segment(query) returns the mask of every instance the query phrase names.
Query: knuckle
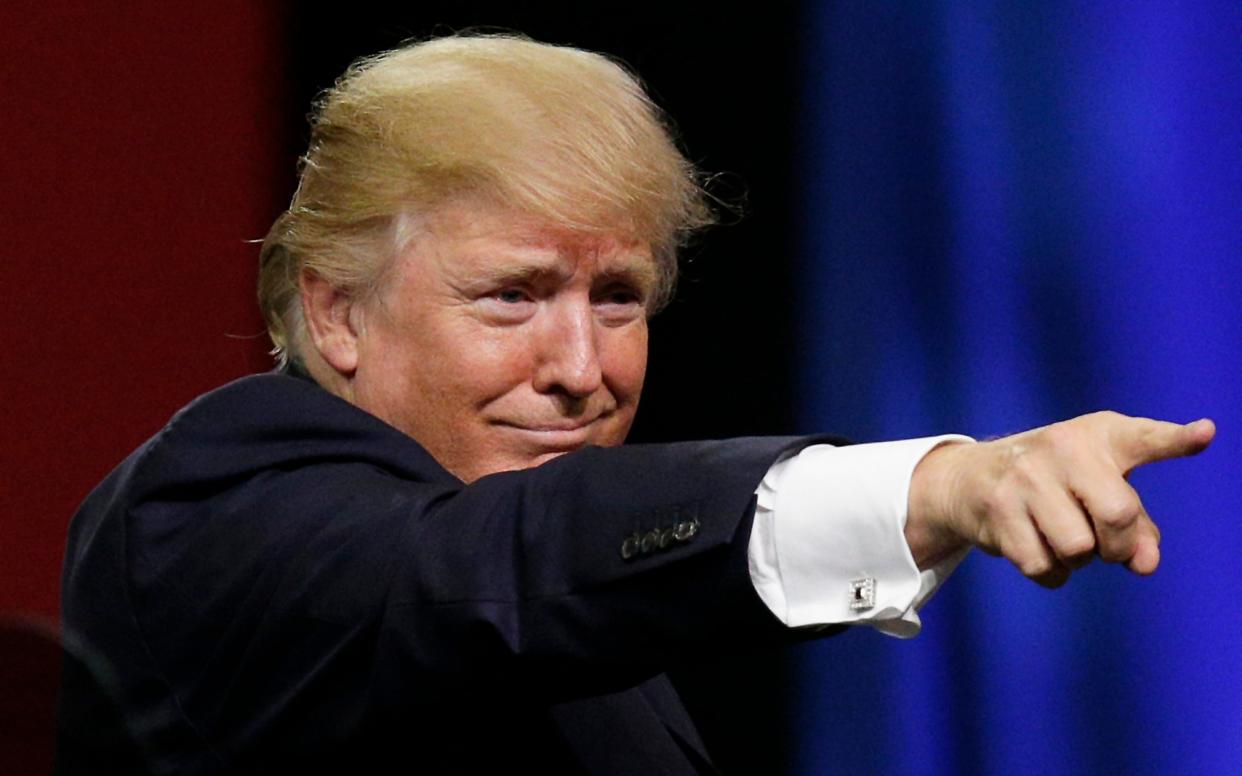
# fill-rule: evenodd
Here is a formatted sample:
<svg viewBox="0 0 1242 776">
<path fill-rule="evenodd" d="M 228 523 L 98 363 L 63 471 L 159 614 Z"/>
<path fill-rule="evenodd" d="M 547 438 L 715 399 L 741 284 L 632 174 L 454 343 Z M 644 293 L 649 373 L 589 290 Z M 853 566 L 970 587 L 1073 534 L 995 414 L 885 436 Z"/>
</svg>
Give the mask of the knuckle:
<svg viewBox="0 0 1242 776">
<path fill-rule="evenodd" d="M 1058 548 L 1061 557 L 1067 559 L 1079 559 L 1092 554 L 1096 546 L 1095 537 L 1091 534 L 1081 534 L 1069 538 L 1061 542 Z"/>
<path fill-rule="evenodd" d="M 1046 427 L 1042 430 L 1042 437 L 1044 442 L 1054 447 L 1063 442 L 1067 436 L 1073 436 L 1074 421 L 1054 424 Z"/>
<path fill-rule="evenodd" d="M 1078 445 L 1081 434 L 1078 426 L 1071 423 L 1063 423 L 1047 427 L 1044 431 L 1043 442 L 1053 454 L 1059 457 L 1063 457 L 1072 453 Z"/>
<path fill-rule="evenodd" d="M 975 540 L 980 549 L 993 556 L 1002 554 L 1001 545 L 995 527 L 985 523 L 979 527 L 976 535 Z"/>
<path fill-rule="evenodd" d="M 1099 410 L 1083 416 L 1083 419 L 1093 425 L 1113 425 L 1125 417 L 1119 413 L 1113 410 Z"/>
<path fill-rule="evenodd" d="M 1122 528 L 1127 527 L 1135 523 L 1141 513 L 1141 505 L 1136 498 L 1125 497 L 1112 499 L 1101 504 L 1095 517 L 1098 522 L 1110 528 Z"/>
<path fill-rule="evenodd" d="M 1017 565 L 1023 575 L 1033 579 L 1039 578 L 1051 572 L 1054 567 L 1049 557 L 1036 555 L 1015 560 Z"/>
<path fill-rule="evenodd" d="M 1135 435 L 1135 449 L 1144 454 L 1151 454 L 1156 452 L 1168 445 L 1168 440 L 1162 429 L 1157 427 L 1145 426 L 1139 429 Z"/>
</svg>

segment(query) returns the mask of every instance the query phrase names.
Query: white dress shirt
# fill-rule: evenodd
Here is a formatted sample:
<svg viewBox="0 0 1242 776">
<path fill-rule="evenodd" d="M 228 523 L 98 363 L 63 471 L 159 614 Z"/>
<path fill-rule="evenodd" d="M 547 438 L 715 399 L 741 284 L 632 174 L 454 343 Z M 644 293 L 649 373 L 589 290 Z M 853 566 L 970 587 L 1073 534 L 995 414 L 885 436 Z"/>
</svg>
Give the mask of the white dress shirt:
<svg viewBox="0 0 1242 776">
<path fill-rule="evenodd" d="M 949 441 L 973 441 L 967 436 L 949 435 L 917 439 L 839 447 L 824 444 L 810 446 L 773 464 L 756 491 L 757 507 L 748 547 L 750 577 L 762 601 L 789 627 L 864 623 L 890 635 L 908 639 L 918 634 L 922 625 L 917 612 L 964 557 L 968 547 L 920 573 L 904 536 L 910 483 L 915 466 L 933 448 Z"/>
</svg>

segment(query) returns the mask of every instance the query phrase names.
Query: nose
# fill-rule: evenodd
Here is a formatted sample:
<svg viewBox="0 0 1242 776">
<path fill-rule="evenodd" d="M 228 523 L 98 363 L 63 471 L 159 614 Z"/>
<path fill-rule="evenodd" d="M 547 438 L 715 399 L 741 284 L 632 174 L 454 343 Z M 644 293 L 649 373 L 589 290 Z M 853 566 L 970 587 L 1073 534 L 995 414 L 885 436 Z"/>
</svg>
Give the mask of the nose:
<svg viewBox="0 0 1242 776">
<path fill-rule="evenodd" d="M 601 387 L 602 376 L 595 320 L 589 299 L 564 299 L 550 305 L 535 336 L 539 338 L 537 345 L 537 364 L 534 375 L 534 389 L 540 393 L 557 394 L 575 399 L 587 398 Z"/>
</svg>

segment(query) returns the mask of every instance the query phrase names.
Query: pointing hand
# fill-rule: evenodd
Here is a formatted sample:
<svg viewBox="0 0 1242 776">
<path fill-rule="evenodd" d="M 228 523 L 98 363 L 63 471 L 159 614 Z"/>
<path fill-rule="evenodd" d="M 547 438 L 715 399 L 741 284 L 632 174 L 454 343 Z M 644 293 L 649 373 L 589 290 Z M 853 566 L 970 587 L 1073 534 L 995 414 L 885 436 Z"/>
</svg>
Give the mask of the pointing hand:
<svg viewBox="0 0 1242 776">
<path fill-rule="evenodd" d="M 919 567 L 925 567 L 967 543 L 1008 558 L 1027 576 L 1046 586 L 1057 587 L 1095 555 L 1107 562 L 1125 563 L 1133 573 L 1152 574 L 1159 563 L 1160 532 L 1125 477 L 1138 465 L 1195 454 L 1208 447 L 1216 431 L 1213 422 L 1205 419 L 1184 425 L 1106 412 L 1099 412 L 989 442 L 944 445 L 930 452 L 917 466 L 911 483 L 906 536 Z"/>
</svg>

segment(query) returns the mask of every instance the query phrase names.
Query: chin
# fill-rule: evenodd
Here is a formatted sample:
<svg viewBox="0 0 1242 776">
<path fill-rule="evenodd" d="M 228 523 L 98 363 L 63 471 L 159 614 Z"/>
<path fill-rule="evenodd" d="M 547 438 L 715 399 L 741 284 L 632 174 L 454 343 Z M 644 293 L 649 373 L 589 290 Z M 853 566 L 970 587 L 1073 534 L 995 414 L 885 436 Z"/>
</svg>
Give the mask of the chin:
<svg viewBox="0 0 1242 776">
<path fill-rule="evenodd" d="M 611 429 L 587 435 L 581 431 L 555 432 L 537 432 L 509 429 L 510 433 L 519 435 L 520 439 L 507 451 L 493 451 L 493 455 L 468 457 L 460 461 L 460 466 L 446 466 L 453 474 L 468 483 L 490 474 L 534 468 L 562 456 L 590 446 L 608 447 L 622 445 L 628 427 L 627 423 L 624 429 Z"/>
<path fill-rule="evenodd" d="M 573 451 L 552 451 L 535 457 L 528 465 L 520 468 L 532 468 L 540 465 Z"/>
<path fill-rule="evenodd" d="M 533 468 L 564 454 L 564 450 L 532 456 L 519 456 L 507 457 L 501 461 L 493 459 L 480 462 L 476 459 L 472 459 L 459 466 L 442 464 L 449 471 L 464 482 L 469 483 L 489 475 Z"/>
</svg>

